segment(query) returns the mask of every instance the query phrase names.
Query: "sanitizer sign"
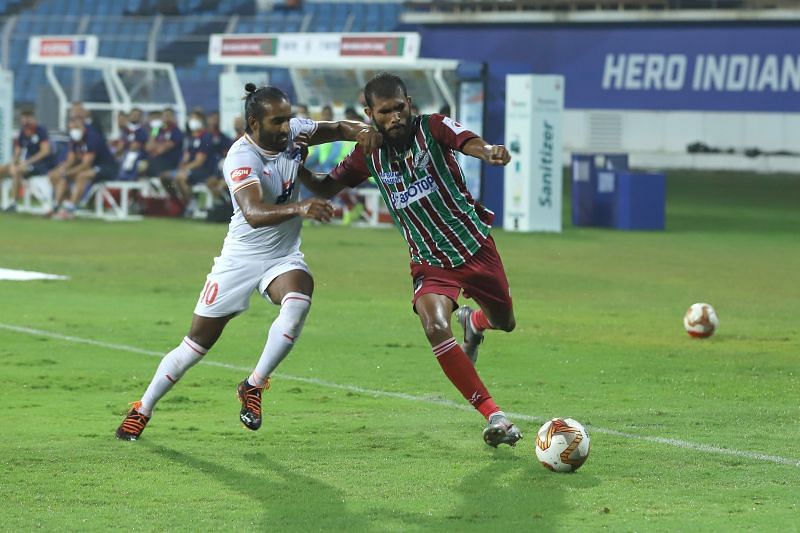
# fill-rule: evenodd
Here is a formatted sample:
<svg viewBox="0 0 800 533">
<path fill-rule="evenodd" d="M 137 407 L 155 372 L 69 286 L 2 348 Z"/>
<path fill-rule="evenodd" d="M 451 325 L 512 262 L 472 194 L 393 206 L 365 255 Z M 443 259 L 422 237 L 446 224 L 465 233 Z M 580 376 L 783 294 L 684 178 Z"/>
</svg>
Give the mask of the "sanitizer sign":
<svg viewBox="0 0 800 533">
<path fill-rule="evenodd" d="M 564 81 L 562 76 L 508 75 L 506 85 L 506 127 L 505 142 L 511 154 L 512 160 L 505 168 L 503 228 L 510 231 L 543 231 L 560 232 L 562 228 L 562 167 L 561 162 L 562 120 L 564 97 Z"/>
</svg>

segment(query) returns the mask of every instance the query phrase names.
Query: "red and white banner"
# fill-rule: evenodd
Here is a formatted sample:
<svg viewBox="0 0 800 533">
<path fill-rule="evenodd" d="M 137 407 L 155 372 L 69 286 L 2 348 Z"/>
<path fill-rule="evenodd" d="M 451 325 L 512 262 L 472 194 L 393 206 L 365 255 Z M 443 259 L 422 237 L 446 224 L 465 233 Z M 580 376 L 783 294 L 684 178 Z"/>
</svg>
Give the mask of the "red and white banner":
<svg viewBox="0 0 800 533">
<path fill-rule="evenodd" d="M 61 36 L 32 36 L 29 41 L 28 56 L 28 62 L 32 64 L 73 63 L 87 63 L 96 59 L 98 50 L 98 37 L 93 35 L 65 35 Z"/>
<path fill-rule="evenodd" d="M 371 62 L 378 58 L 384 61 L 412 62 L 419 57 L 420 37 L 418 33 L 377 33 L 373 34 L 357 33 L 350 34 L 334 33 L 292 33 L 290 34 L 248 34 L 244 35 L 222 34 L 211 35 L 209 43 L 209 63 L 214 64 L 267 65 L 292 67 L 311 63 L 328 64 L 350 64 L 355 65 Z"/>
</svg>

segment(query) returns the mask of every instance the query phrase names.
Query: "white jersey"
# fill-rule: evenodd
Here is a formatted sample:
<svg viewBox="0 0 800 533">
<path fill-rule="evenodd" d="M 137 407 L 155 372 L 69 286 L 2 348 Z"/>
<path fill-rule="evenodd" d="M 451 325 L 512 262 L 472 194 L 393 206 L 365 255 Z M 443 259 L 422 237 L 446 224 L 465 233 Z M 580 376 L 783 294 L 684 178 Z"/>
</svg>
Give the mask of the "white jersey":
<svg viewBox="0 0 800 533">
<path fill-rule="evenodd" d="M 316 131 L 317 123 L 309 119 L 291 118 L 290 123 L 289 143 L 286 150 L 277 154 L 269 154 L 256 145 L 249 134 L 245 134 L 231 146 L 224 163 L 223 173 L 231 194 L 233 213 L 221 254 L 223 256 L 256 256 L 266 259 L 284 257 L 299 250 L 302 221 L 300 217 L 293 217 L 277 225 L 255 228 L 251 227 L 244 217 L 235 197 L 236 191 L 251 186 L 261 186 L 263 200 L 268 204 L 282 205 L 297 202 L 299 197 L 299 188 L 295 182 L 301 159 L 300 148 L 295 145 L 294 138 L 303 133 L 310 135 Z"/>
</svg>

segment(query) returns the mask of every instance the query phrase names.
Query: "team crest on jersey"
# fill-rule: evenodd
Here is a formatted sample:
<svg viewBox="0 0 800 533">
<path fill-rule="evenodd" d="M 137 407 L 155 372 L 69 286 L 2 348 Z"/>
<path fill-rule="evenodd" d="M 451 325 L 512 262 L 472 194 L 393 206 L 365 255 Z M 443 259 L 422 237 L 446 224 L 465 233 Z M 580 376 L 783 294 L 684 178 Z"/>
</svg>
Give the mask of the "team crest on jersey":
<svg viewBox="0 0 800 533">
<path fill-rule="evenodd" d="M 236 169 L 231 172 L 230 177 L 233 182 L 239 182 L 243 180 L 249 176 L 252 171 L 252 167 L 242 167 Z"/>
<path fill-rule="evenodd" d="M 431 158 L 430 153 L 426 150 L 418 152 L 414 157 L 413 166 L 420 170 L 425 170 L 430 162 Z"/>
<path fill-rule="evenodd" d="M 392 206 L 396 209 L 404 208 L 413 203 L 418 201 L 423 198 L 438 190 L 438 188 L 432 176 L 429 175 L 411 184 L 405 191 L 395 192 L 391 193 Z"/>
<path fill-rule="evenodd" d="M 401 183 L 402 179 L 400 172 L 394 171 L 390 171 L 388 172 L 383 172 L 379 173 L 379 178 L 383 183 L 388 184 L 397 184 Z"/>
</svg>

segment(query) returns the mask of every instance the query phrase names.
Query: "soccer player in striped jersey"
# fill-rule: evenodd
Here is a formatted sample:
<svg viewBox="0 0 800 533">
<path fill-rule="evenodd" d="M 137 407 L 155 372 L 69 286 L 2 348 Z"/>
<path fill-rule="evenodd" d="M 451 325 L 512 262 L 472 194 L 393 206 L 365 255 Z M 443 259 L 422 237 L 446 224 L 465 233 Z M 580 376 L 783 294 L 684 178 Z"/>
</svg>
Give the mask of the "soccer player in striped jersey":
<svg viewBox="0 0 800 533">
<path fill-rule="evenodd" d="M 494 214 L 474 200 L 467 189 L 462 171 L 455 158 L 454 149 L 493 165 L 506 165 L 511 157 L 503 145 L 492 145 L 451 119 L 441 114 L 413 116 L 405 85 L 401 78 L 386 72 L 377 75 L 365 85 L 366 113 L 383 138 L 383 146 L 369 154 L 359 146 L 329 174 L 322 179 L 315 179 L 308 170 L 300 173 L 300 178 L 308 188 L 320 196 L 331 197 L 346 187 L 353 187 L 372 176 L 396 224 L 409 246 L 413 287 L 412 303 L 435 355 L 445 374 L 466 399 L 488 420 L 482 437 L 491 446 L 505 444 L 514 445 L 522 436 L 519 430 L 503 413 L 490 395 L 474 367 L 485 329 L 514 330 L 515 321 L 508 283 L 501 260 L 489 233 Z M 457 309 L 456 316 L 464 332 L 463 343 L 457 343 L 450 325 L 451 314 Z M 467 306 L 458 308 L 457 301 L 462 291 L 479 305 L 477 311 Z"/>
<path fill-rule="evenodd" d="M 288 97 L 279 89 L 270 86 L 258 88 L 248 82 L 245 103 L 246 132 L 230 149 L 224 164 L 224 176 L 232 196 L 233 214 L 220 255 L 216 258 L 197 302 L 189 331 L 179 344 L 163 358 L 141 400 L 135 402 L 116 432 L 117 439 L 137 441 L 149 420 L 156 403 L 176 384 L 179 379 L 211 349 L 230 320 L 248 308 L 251 294 L 257 292 L 268 301 L 280 306 L 279 314 L 270 327 L 264 349 L 252 373 L 237 386 L 237 393 L 241 403 L 240 420 L 249 430 L 258 430 L 262 423 L 261 401 L 263 389 L 268 388 L 270 375 L 291 350 L 300 335 L 311 305 L 314 282 L 300 248 L 300 232 L 303 218 L 328 222 L 334 210 L 330 202 L 317 198 L 300 201 L 296 177 L 301 164 L 303 146 L 343 140 L 360 142 L 367 153 L 381 143 L 381 135 L 361 122 L 349 121 L 327 122 L 293 118 Z"/>
</svg>

